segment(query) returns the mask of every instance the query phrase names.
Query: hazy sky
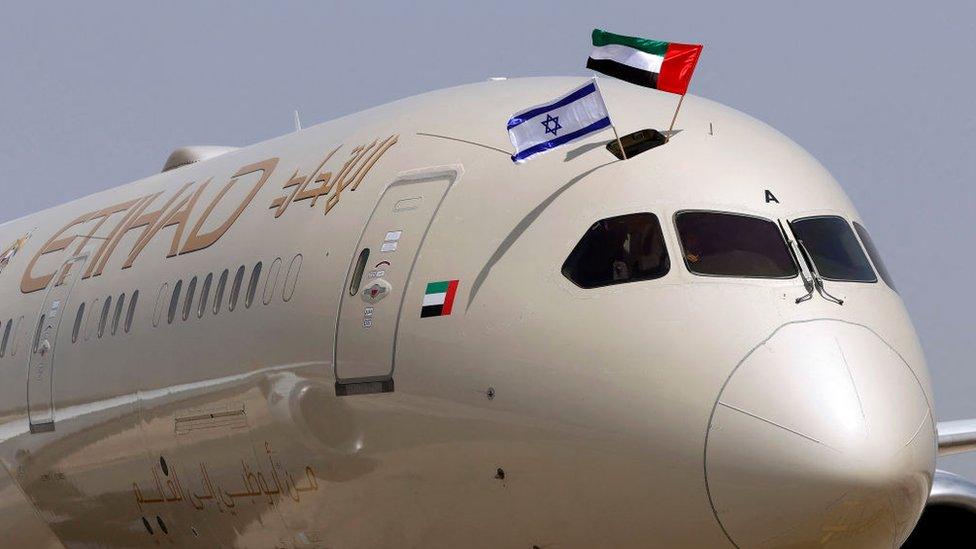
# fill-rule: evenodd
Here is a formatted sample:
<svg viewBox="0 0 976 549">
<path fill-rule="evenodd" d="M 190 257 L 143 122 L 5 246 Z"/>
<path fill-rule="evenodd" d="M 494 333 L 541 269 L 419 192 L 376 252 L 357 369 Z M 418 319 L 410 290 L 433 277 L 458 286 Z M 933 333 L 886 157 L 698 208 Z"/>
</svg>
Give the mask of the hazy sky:
<svg viewBox="0 0 976 549">
<path fill-rule="evenodd" d="M 628 34 L 706 45 L 690 92 L 728 104 L 773 125 L 805 147 L 835 175 L 859 208 L 888 264 L 922 339 L 934 380 L 939 420 L 976 417 L 976 322 L 966 311 L 975 311 L 976 236 L 976 103 L 975 99 L 976 4 L 969 2 L 715 2 L 593 1 L 383 2 L 269 2 L 262 5 L 229 3 L 111 3 L 90 1 L 66 3 L 6 2 L 0 26 L 0 222 L 157 172 L 173 147 L 189 144 L 246 145 L 291 131 L 296 107 L 306 126 L 417 93 L 498 76 L 582 75 L 593 26 Z M 944 460 L 941 465 L 976 479 L 975 455 Z"/>
</svg>

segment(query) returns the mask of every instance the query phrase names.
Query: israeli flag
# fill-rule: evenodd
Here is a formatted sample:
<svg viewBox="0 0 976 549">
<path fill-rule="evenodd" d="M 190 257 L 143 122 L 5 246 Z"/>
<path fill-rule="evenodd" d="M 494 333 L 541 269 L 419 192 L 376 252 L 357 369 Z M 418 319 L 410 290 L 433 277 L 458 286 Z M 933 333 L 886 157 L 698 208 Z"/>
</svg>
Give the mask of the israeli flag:
<svg viewBox="0 0 976 549">
<path fill-rule="evenodd" d="M 593 80 L 553 101 L 524 110 L 512 116 L 507 125 L 510 138 L 516 152 L 511 158 L 515 163 L 521 163 L 535 155 L 543 153 L 557 147 L 580 139 L 611 126 L 611 122 L 607 109 L 595 80 Z"/>
</svg>

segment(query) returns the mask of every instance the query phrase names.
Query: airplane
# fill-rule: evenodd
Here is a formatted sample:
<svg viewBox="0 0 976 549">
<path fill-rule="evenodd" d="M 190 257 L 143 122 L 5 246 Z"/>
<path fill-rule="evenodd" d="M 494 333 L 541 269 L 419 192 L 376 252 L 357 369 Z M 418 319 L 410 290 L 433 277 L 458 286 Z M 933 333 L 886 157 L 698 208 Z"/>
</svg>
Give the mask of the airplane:
<svg viewBox="0 0 976 549">
<path fill-rule="evenodd" d="M 161 173 L 0 225 L 0 526 L 5 547 L 880 547 L 929 546 L 949 532 L 971 533 L 976 510 L 976 483 L 934 468 L 937 455 L 976 450 L 976 421 L 936 422 L 928 367 L 910 318 L 859 214 L 838 183 L 807 151 L 762 122 L 708 99 L 687 95 L 675 131 L 665 132 L 676 97 L 603 78 L 600 84 L 622 140 L 599 133 L 515 165 L 503 123 L 511 113 L 579 85 L 580 76 L 489 80 L 419 95 L 246 147 L 184 147 L 171 154 Z"/>
</svg>

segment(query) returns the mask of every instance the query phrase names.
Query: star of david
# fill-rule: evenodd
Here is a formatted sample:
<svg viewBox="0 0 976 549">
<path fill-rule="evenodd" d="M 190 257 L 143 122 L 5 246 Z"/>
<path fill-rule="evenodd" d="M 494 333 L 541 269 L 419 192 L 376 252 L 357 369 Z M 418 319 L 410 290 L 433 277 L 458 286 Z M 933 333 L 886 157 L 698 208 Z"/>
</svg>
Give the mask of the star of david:
<svg viewBox="0 0 976 549">
<path fill-rule="evenodd" d="M 557 131 L 563 128 L 559 123 L 559 117 L 554 117 L 550 115 L 547 115 L 547 118 L 541 122 L 545 129 L 545 133 L 551 133 L 555 136 L 558 136 Z"/>
</svg>

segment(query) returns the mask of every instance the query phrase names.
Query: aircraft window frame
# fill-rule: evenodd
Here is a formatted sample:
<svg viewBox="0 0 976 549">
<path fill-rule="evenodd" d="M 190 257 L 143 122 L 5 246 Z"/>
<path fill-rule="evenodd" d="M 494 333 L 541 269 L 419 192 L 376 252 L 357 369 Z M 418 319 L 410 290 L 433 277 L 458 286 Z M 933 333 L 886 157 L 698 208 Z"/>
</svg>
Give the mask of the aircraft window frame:
<svg viewBox="0 0 976 549">
<path fill-rule="evenodd" d="M 213 308 L 213 314 L 215 315 L 219 314 L 222 306 L 223 297 L 226 289 L 226 285 L 229 277 L 229 269 L 224 269 L 219 278 L 215 293 Z"/>
<path fill-rule="evenodd" d="M 14 323 L 14 319 L 10 318 L 7 322 L 4 331 L 3 338 L 0 342 L 0 358 L 4 357 L 9 347 L 8 346 L 11 340 L 11 336 L 13 329 Z M 10 356 L 13 356 L 12 352 Z"/>
<path fill-rule="evenodd" d="M 672 216 L 672 222 L 675 235 L 679 245 L 682 261 L 688 272 L 696 276 L 715 278 L 762 280 L 778 280 L 783 281 L 796 279 L 800 274 L 800 266 L 779 224 L 775 219 L 756 214 L 724 210 L 691 208 L 676 211 Z M 731 275 L 706 273 L 698 272 L 690 267 L 681 232 L 678 225 L 678 216 L 689 213 L 702 213 L 750 218 L 760 220 L 771 224 L 782 241 L 783 248 L 793 265 L 795 271 L 793 275 L 776 277 L 772 276 L 760 276 L 735 274 Z"/>
<path fill-rule="evenodd" d="M 878 274 L 873 265 L 850 220 L 840 215 L 834 214 L 818 214 L 788 220 L 790 229 L 797 241 L 803 243 L 795 227 L 795 223 L 817 219 L 838 219 L 844 222 L 853 237 L 854 242 L 861 253 L 865 261 L 868 268 L 871 272 L 873 279 L 850 279 L 830 277 L 825 275 L 820 265 L 817 265 L 813 257 L 806 258 L 816 266 L 821 278 L 824 280 L 834 282 L 846 282 L 866 284 L 878 283 L 879 279 Z M 809 246 L 804 243 L 801 249 L 805 250 L 805 256 L 810 254 Z"/>
<path fill-rule="evenodd" d="M 277 286 L 278 279 L 279 279 L 283 262 L 281 257 L 277 257 L 272 263 L 269 268 L 268 275 L 265 281 L 262 303 L 266 306 L 270 304 L 273 301 Z"/>
<path fill-rule="evenodd" d="M 228 311 L 232 312 L 236 309 L 240 296 L 241 288 L 242 290 L 244 276 L 246 272 L 246 267 L 242 264 L 237 270 L 234 277 L 231 288 L 231 292 L 228 301 Z"/>
<path fill-rule="evenodd" d="M 140 294 L 139 290 L 135 290 L 132 295 L 129 301 L 129 304 L 124 325 L 124 333 L 129 334 L 132 327 L 139 296 Z"/>
<path fill-rule="evenodd" d="M 183 282 L 181 278 L 174 285 L 170 300 L 167 316 L 167 324 L 172 324 L 176 317 L 176 314 L 179 309 L 179 303 L 182 292 L 182 286 Z"/>
<path fill-rule="evenodd" d="M 46 314 L 42 314 L 36 327 L 35 335 L 33 339 L 32 349 L 32 353 L 37 353 L 39 346 L 41 334 L 43 330 L 43 326 L 46 319 Z"/>
<path fill-rule="evenodd" d="M 124 309 L 126 300 L 126 294 L 122 293 L 116 302 L 112 323 L 111 335 L 116 335 L 117 333 Z"/>
<path fill-rule="evenodd" d="M 207 311 L 213 279 L 213 273 L 208 273 L 204 280 L 200 294 L 200 299 L 197 310 L 197 318 L 203 318 Z"/>
<path fill-rule="evenodd" d="M 360 288 L 367 263 L 371 253 L 370 247 L 364 247 L 358 256 L 350 282 L 349 291 L 349 295 L 352 297 L 356 296 Z"/>
<path fill-rule="evenodd" d="M 863 224 L 852 220 L 851 223 L 854 228 L 854 231 L 869 259 L 877 276 L 891 289 L 897 291 L 886 265 L 869 232 Z"/>
<path fill-rule="evenodd" d="M 198 280 L 198 276 L 193 276 L 188 284 L 181 316 L 182 321 L 187 321 L 192 313 L 193 307 L 193 301 L 195 297 L 196 289 Z"/>
<path fill-rule="evenodd" d="M 113 300 L 112 296 L 107 296 L 102 305 L 102 310 L 100 314 L 97 333 L 97 338 L 100 339 L 104 336 L 105 330 L 108 324 L 108 319 L 111 312 L 111 307 Z"/>
<path fill-rule="evenodd" d="M 0 341 L 0 358 L 3 358 L 6 354 L 8 346 L 13 325 L 13 320 L 11 317 L 7 322 L 4 331 L 2 341 Z"/>
<path fill-rule="evenodd" d="M 298 253 L 294 256 L 289 266 L 283 285 L 282 294 L 282 298 L 285 303 L 290 302 L 294 296 L 297 286 L 303 261 L 303 254 Z"/>
<path fill-rule="evenodd" d="M 11 343 L 12 344 L 10 357 L 15 357 L 19 348 L 19 343 L 21 339 L 22 334 L 21 330 L 24 326 L 24 322 L 27 316 L 23 315 L 20 315 L 17 320 L 14 328 Z"/>
<path fill-rule="evenodd" d="M 576 241 L 560 268 L 560 273 L 576 287 L 585 290 L 590 290 L 630 283 L 644 282 L 662 278 L 671 272 L 671 262 L 667 239 L 660 216 L 652 212 L 646 211 L 635 211 L 601 218 L 590 223 Z M 650 274 L 646 276 L 636 276 L 618 280 L 603 280 L 592 284 L 593 280 L 587 281 L 581 280 L 579 268 L 574 271 L 574 267 L 579 267 L 578 255 L 586 253 L 588 249 L 582 248 L 590 239 L 598 224 L 603 223 L 623 220 L 625 218 L 636 218 L 641 216 L 650 216 L 649 225 L 652 221 L 656 229 L 662 248 L 663 259 L 658 266 L 659 271 Z"/>
<path fill-rule="evenodd" d="M 79 305 L 73 325 L 71 343 L 76 343 L 81 333 L 82 322 L 84 318 L 86 307 L 86 302 L 83 302 Z"/>
<path fill-rule="evenodd" d="M 89 314 L 86 315 L 84 330 L 84 337 L 85 341 L 90 341 L 92 336 L 94 335 L 97 324 L 97 311 L 102 301 L 100 297 L 93 300 L 92 306 L 90 307 Z"/>
<path fill-rule="evenodd" d="M 263 268 L 263 263 L 259 261 L 255 265 L 252 270 L 245 296 L 245 308 L 248 309 L 252 306 L 255 298 Z"/>
</svg>

